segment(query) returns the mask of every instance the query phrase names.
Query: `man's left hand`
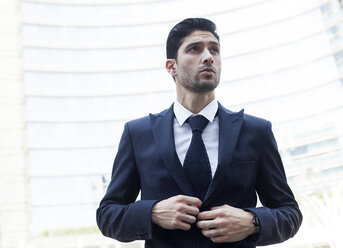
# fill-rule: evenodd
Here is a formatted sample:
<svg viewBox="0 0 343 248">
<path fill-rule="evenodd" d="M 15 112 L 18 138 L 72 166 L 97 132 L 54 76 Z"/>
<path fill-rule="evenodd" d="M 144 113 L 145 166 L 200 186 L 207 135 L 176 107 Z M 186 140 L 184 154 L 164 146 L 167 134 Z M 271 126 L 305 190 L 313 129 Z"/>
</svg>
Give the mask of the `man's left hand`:
<svg viewBox="0 0 343 248">
<path fill-rule="evenodd" d="M 256 228 L 253 223 L 253 213 L 245 211 L 241 209 L 232 207 L 228 205 L 222 205 L 224 206 L 214 207 L 210 209 L 212 210 L 201 212 L 197 217 L 198 221 L 197 226 L 202 229 L 203 235 L 211 239 L 214 243 L 230 242 L 234 242 L 239 241 L 244 239 L 255 232 L 256 232 Z"/>
</svg>

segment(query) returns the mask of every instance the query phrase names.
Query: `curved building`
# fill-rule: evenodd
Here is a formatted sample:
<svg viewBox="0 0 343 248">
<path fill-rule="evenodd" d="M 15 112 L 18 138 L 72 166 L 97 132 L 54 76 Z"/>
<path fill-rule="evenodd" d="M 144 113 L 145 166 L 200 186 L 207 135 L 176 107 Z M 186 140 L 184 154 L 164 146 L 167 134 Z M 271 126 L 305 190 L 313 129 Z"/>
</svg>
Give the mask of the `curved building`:
<svg viewBox="0 0 343 248">
<path fill-rule="evenodd" d="M 236 112 L 243 108 L 247 113 L 271 120 L 289 181 L 304 213 L 304 227 L 295 239 L 274 247 L 339 247 L 339 237 L 310 239 L 310 234 L 331 226 L 316 219 L 319 214 L 311 210 L 312 199 L 331 199 L 343 177 L 343 91 L 342 87 L 343 57 L 343 14 L 340 0 L 246 0 L 242 1 L 168 0 L 29 0 L 16 1 L 6 0 L 0 5 L 0 12 L 6 13 L 3 23 L 0 32 L 7 38 L 0 48 L 0 53 L 5 56 L 1 61 L 6 69 L 0 70 L 0 79 L 4 82 L 6 93 L 0 94 L 0 107 L 9 117 L 0 126 L 0 134 L 8 140 L 16 140 L 10 147 L 4 139 L 0 141 L 6 152 L 0 153 L 0 161 L 6 162 L 7 166 L 1 165 L 0 190 L 7 192 L 0 199 L 0 246 L 4 248 L 72 247 L 89 248 L 140 247 L 142 243 L 123 244 L 102 237 L 95 229 L 95 211 L 109 181 L 113 161 L 125 122 L 168 107 L 175 99 L 174 82 L 165 69 L 165 43 L 169 30 L 183 18 L 199 16 L 209 18 L 217 24 L 222 50 L 222 71 L 221 82 L 216 92 L 216 99 Z M 22 228 L 17 228 L 9 223 L 21 222 Z M 16 202 L 13 197 L 18 191 L 20 195 Z M 341 204 L 343 200 L 338 193 L 337 200 Z M 326 211 L 325 204 L 317 211 Z"/>
</svg>

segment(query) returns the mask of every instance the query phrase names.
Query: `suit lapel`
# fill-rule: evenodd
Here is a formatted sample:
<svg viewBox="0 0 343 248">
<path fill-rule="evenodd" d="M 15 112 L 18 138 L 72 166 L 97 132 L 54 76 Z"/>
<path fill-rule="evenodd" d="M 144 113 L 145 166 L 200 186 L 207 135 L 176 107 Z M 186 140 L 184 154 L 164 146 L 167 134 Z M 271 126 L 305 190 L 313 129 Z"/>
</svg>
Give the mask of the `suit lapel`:
<svg viewBox="0 0 343 248">
<path fill-rule="evenodd" d="M 150 114 L 150 120 L 151 120 L 153 136 L 155 140 L 157 149 L 161 158 L 166 166 L 169 172 L 181 190 L 187 195 L 194 195 L 190 184 L 185 174 L 182 166 L 177 155 L 175 148 L 173 125 L 174 117 L 173 104 L 169 109 L 162 113 L 158 115 L 154 115 Z"/>
<path fill-rule="evenodd" d="M 216 172 L 210 185 L 204 201 L 204 205 L 206 205 L 217 191 L 219 190 L 218 187 L 223 179 L 224 171 L 229 169 L 232 158 L 240 132 L 243 120 L 243 110 L 237 113 L 232 112 L 226 109 L 221 105 L 219 104 L 218 112 L 219 124 L 219 139 L 218 164 Z"/>
</svg>

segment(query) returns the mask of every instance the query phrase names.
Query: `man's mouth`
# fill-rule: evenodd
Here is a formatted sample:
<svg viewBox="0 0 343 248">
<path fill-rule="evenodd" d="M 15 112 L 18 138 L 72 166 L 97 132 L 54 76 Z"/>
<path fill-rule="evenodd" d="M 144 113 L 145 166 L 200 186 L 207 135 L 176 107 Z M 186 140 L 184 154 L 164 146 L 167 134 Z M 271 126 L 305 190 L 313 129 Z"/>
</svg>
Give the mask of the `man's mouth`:
<svg viewBox="0 0 343 248">
<path fill-rule="evenodd" d="M 202 69 L 201 68 L 200 72 L 205 72 L 216 73 L 215 69 L 212 67 L 206 67 Z"/>
</svg>

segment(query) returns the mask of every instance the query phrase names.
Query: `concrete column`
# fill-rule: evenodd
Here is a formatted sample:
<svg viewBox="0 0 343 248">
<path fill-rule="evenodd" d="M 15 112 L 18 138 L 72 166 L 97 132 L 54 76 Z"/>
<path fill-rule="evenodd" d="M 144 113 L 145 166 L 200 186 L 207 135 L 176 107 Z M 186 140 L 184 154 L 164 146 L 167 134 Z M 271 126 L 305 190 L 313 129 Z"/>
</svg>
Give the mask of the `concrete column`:
<svg viewBox="0 0 343 248">
<path fill-rule="evenodd" d="M 29 236 L 29 225 L 30 221 L 29 212 L 29 186 L 26 138 L 26 124 L 25 101 L 23 78 L 23 67 L 21 38 L 20 0 L 2 0 L 0 3 L 0 248 L 21 248 L 25 246 Z"/>
</svg>

